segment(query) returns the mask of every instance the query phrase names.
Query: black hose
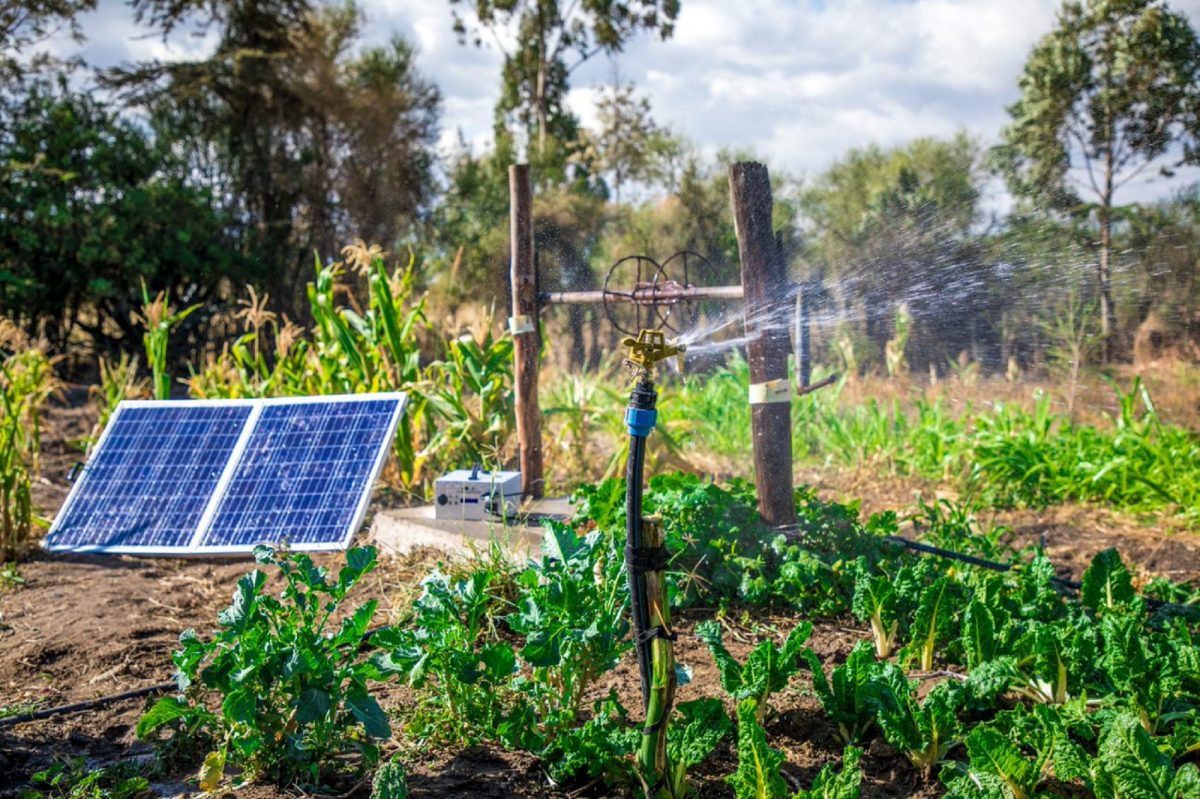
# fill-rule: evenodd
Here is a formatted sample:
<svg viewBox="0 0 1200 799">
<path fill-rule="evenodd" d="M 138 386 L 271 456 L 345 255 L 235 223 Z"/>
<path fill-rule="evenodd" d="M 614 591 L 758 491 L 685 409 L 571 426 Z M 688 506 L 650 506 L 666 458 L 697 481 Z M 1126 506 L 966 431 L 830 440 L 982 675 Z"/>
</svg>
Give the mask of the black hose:
<svg viewBox="0 0 1200 799">
<path fill-rule="evenodd" d="M 166 682 L 127 691 L 121 693 L 20 714 L 0 719 L 0 729 L 61 715 L 78 713 L 123 701 L 166 693 L 177 687 L 174 682 Z"/>
<path fill-rule="evenodd" d="M 630 435 L 626 475 L 626 521 L 627 547 L 636 552 L 643 548 L 642 526 L 642 504 L 645 449 L 646 439 L 640 436 Z M 649 626 L 649 611 L 645 603 L 646 589 L 644 572 L 630 568 L 628 572 L 631 596 L 631 612 L 634 622 L 634 630 L 644 704 L 648 703 L 652 662 L 650 641 L 644 639 L 643 634 Z"/>
</svg>

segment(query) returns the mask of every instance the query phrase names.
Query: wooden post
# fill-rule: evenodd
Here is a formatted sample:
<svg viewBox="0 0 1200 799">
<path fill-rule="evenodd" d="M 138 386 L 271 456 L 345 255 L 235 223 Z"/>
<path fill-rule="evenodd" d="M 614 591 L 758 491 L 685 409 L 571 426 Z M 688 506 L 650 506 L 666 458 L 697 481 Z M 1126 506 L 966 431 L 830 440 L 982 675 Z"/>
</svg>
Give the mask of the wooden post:
<svg viewBox="0 0 1200 799">
<path fill-rule="evenodd" d="M 514 332 L 514 364 L 516 429 L 520 451 L 520 467 L 522 475 L 522 492 L 526 498 L 541 498 L 544 491 L 541 421 L 538 392 L 538 377 L 540 342 L 532 212 L 532 193 L 528 163 L 509 166 L 510 196 L 511 271 L 512 315 L 509 326 Z"/>
<path fill-rule="evenodd" d="M 740 162 L 730 165 L 730 186 L 745 298 L 745 325 L 750 381 L 766 399 L 772 399 L 772 386 L 763 385 L 779 381 L 788 389 L 788 355 L 790 339 L 787 321 L 787 274 L 772 229 L 772 198 L 768 172 L 762 163 Z M 751 421 L 756 483 L 760 512 L 766 522 L 773 525 L 792 524 L 796 519 L 793 487 L 790 401 L 768 401 L 753 404 Z"/>
</svg>

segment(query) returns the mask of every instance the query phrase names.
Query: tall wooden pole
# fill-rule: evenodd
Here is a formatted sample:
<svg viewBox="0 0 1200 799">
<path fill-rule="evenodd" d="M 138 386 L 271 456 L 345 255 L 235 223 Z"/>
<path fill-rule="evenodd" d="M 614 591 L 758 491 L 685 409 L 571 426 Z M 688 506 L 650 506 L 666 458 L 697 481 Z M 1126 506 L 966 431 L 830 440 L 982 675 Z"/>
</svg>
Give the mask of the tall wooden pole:
<svg viewBox="0 0 1200 799">
<path fill-rule="evenodd" d="M 730 186 L 745 298 L 745 326 L 751 386 L 752 415 L 751 419 L 756 483 L 760 512 L 766 522 L 775 525 L 795 523 L 796 517 L 792 477 L 792 443 L 788 365 L 789 337 L 786 267 L 772 231 L 772 197 L 768 172 L 762 163 L 740 162 L 730 165 Z"/>
<path fill-rule="evenodd" d="M 515 410 L 523 494 L 528 498 L 541 498 L 544 490 L 541 420 L 538 393 L 538 377 L 540 340 L 532 213 L 532 191 L 528 164 L 515 164 L 509 169 L 510 207 L 512 317 L 509 324 L 514 336 L 515 388 Z"/>
</svg>

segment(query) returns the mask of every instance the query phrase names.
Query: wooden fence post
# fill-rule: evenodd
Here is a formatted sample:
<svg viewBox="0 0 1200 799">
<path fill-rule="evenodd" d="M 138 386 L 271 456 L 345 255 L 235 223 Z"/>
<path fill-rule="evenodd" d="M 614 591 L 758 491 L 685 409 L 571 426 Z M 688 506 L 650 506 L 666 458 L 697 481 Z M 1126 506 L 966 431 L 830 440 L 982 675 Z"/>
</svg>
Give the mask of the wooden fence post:
<svg viewBox="0 0 1200 799">
<path fill-rule="evenodd" d="M 541 498 L 544 492 L 543 457 L 541 435 L 541 419 L 538 392 L 538 377 L 540 342 L 532 212 L 532 191 L 528 164 L 514 164 L 509 169 L 510 209 L 512 318 L 509 327 L 514 332 L 515 396 L 515 410 L 523 495 L 528 498 Z"/>
<path fill-rule="evenodd" d="M 792 468 L 792 439 L 790 405 L 790 387 L 788 379 L 788 355 L 790 340 L 787 321 L 787 273 L 772 228 L 772 197 L 767 168 L 762 163 L 740 162 L 730 165 L 730 187 L 745 299 L 745 328 L 753 404 L 751 421 L 756 483 L 760 512 L 766 522 L 773 525 L 791 524 L 796 521 Z"/>
</svg>

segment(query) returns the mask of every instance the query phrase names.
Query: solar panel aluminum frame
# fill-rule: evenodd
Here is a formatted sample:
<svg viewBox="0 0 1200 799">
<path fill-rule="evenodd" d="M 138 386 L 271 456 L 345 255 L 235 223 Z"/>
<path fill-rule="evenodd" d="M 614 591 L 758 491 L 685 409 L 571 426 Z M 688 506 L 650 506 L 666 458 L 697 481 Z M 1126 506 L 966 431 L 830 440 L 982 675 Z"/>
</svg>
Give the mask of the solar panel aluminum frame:
<svg viewBox="0 0 1200 799">
<path fill-rule="evenodd" d="M 41 544 L 45 550 L 56 553 L 150 555 L 185 557 L 202 557 L 245 554 L 253 551 L 256 545 L 224 545 L 203 547 L 198 544 L 205 536 L 237 467 L 263 408 L 272 405 L 315 403 L 359 402 L 373 400 L 396 400 L 396 405 L 384 439 L 388 445 L 380 447 L 357 505 L 353 519 L 342 541 L 303 544 L 302 550 L 308 552 L 338 551 L 345 550 L 365 519 L 373 488 L 387 460 L 400 418 L 407 404 L 407 395 L 403 392 L 380 392 L 376 393 L 271 398 L 192 400 L 122 400 L 114 411 L 94 447 L 95 452 L 101 451 L 123 409 L 139 407 L 216 407 L 247 406 L 252 409 L 246 419 L 188 546 L 182 547 L 114 545 L 55 546 L 49 543 L 76 498 L 84 489 L 88 475 L 87 465 L 82 469 Z"/>
</svg>

